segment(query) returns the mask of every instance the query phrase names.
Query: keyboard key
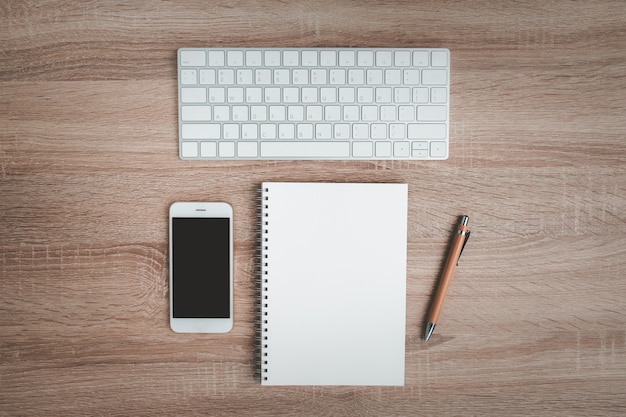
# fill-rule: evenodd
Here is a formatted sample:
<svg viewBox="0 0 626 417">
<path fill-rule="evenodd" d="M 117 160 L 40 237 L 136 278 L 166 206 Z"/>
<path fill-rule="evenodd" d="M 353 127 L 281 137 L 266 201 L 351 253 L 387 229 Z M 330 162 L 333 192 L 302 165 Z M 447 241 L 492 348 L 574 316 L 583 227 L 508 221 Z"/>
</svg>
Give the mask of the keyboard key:
<svg viewBox="0 0 626 417">
<path fill-rule="evenodd" d="M 183 139 L 221 139 L 221 129 L 219 124 L 188 124 L 186 123 L 181 125 L 181 134 Z"/>
<path fill-rule="evenodd" d="M 357 106 L 344 106 L 343 109 L 343 121 L 351 122 L 355 122 L 360 120 L 360 108 Z"/>
<path fill-rule="evenodd" d="M 417 121 L 446 121 L 447 110 L 445 106 L 417 106 Z"/>
<path fill-rule="evenodd" d="M 387 126 L 386 124 L 378 123 L 374 123 L 372 124 L 371 125 L 371 139 L 387 139 Z"/>
<path fill-rule="evenodd" d="M 262 101 L 262 88 L 256 87 L 252 87 L 250 88 L 246 88 L 245 92 L 246 94 L 246 99 L 247 103 L 261 103 Z"/>
<path fill-rule="evenodd" d="M 260 138 L 263 139 L 276 139 L 276 125 L 272 124 L 261 124 L 260 127 Z"/>
<path fill-rule="evenodd" d="M 285 121 L 286 119 L 286 110 L 285 106 L 270 106 L 269 109 L 269 120 L 272 121 Z"/>
<path fill-rule="evenodd" d="M 238 88 L 229 88 L 227 89 L 228 101 L 230 103 L 243 103 L 244 99 L 244 92 L 243 88 L 242 88 L 236 87 Z"/>
<path fill-rule="evenodd" d="M 342 103 L 354 103 L 355 101 L 355 92 L 354 88 L 349 87 L 345 87 L 343 88 L 339 88 L 339 102 Z"/>
<path fill-rule="evenodd" d="M 427 158 L 428 156 L 428 149 L 412 149 L 412 156 L 416 158 Z"/>
<path fill-rule="evenodd" d="M 378 119 L 378 106 L 362 106 L 361 111 L 362 111 L 361 118 L 364 121 L 377 121 Z"/>
<path fill-rule="evenodd" d="M 430 89 L 421 87 L 422 88 L 413 88 L 413 102 L 416 103 L 428 103 L 429 101 L 429 90 Z"/>
<path fill-rule="evenodd" d="M 358 66 L 373 66 L 374 64 L 374 55 L 372 51 L 358 51 L 357 58 L 358 56 L 358 61 L 357 59 Z"/>
<path fill-rule="evenodd" d="M 392 89 L 389 87 L 379 87 L 377 88 L 376 89 L 376 102 L 379 103 L 392 103 Z"/>
<path fill-rule="evenodd" d="M 422 70 L 422 83 L 425 85 L 445 85 L 447 82 L 447 70 L 432 69 L 434 70 Z"/>
<path fill-rule="evenodd" d="M 206 88 L 181 88 L 181 101 L 184 103 L 206 103 L 207 96 L 207 92 Z"/>
<path fill-rule="evenodd" d="M 235 142 L 219 142 L 218 146 L 219 154 L 220 157 L 229 158 L 231 158 L 235 156 Z"/>
<path fill-rule="evenodd" d="M 353 142 L 353 156 L 359 158 L 367 158 L 373 156 L 373 142 Z"/>
<path fill-rule="evenodd" d="M 244 59 L 243 55 L 243 51 L 228 51 L 227 54 L 227 60 L 228 66 L 242 66 L 243 64 Z"/>
<path fill-rule="evenodd" d="M 408 124 L 408 139 L 446 139 L 446 124 Z"/>
<path fill-rule="evenodd" d="M 290 121 L 304 121 L 304 107 L 302 106 L 289 106 L 287 111 L 288 115 L 287 119 Z"/>
<path fill-rule="evenodd" d="M 293 84 L 298 85 L 307 85 L 309 82 L 308 70 L 306 69 L 294 69 L 293 72 Z"/>
<path fill-rule="evenodd" d="M 297 51 L 284 51 L 283 54 L 283 65 L 287 67 L 295 67 L 299 65 L 299 52 Z"/>
<path fill-rule="evenodd" d="M 407 85 L 419 85 L 419 70 L 404 70 L 404 84 Z"/>
<path fill-rule="evenodd" d="M 297 133 L 298 139 L 313 139 L 313 124 L 298 124 L 297 127 Z"/>
<path fill-rule="evenodd" d="M 200 155 L 201 157 L 212 158 L 217 156 L 217 143 L 215 142 L 201 142 L 200 147 Z"/>
<path fill-rule="evenodd" d="M 416 116 L 415 107 L 413 106 L 399 106 L 398 109 L 398 120 L 400 121 L 413 122 L 416 120 Z"/>
<path fill-rule="evenodd" d="M 328 141 L 324 142 L 261 142 L 261 157 L 286 158 L 346 158 L 350 156 L 350 142 Z"/>
<path fill-rule="evenodd" d="M 446 153 L 446 142 L 440 141 L 434 141 L 430 143 L 430 156 L 434 158 L 443 158 L 447 156 Z"/>
<path fill-rule="evenodd" d="M 355 65 L 355 51 L 353 50 L 341 50 L 343 51 L 339 51 L 339 65 L 342 66 L 346 67 L 350 67 Z"/>
<path fill-rule="evenodd" d="M 352 69 L 348 71 L 348 84 L 356 85 L 360 85 L 364 84 L 364 78 L 365 74 L 363 70 L 361 69 Z"/>
<path fill-rule="evenodd" d="M 340 124 L 335 124 L 334 127 L 334 138 L 337 139 L 348 139 L 350 136 L 350 127 L 352 127 L 348 124 L 342 124 L 344 123 Z"/>
<path fill-rule="evenodd" d="M 338 100 L 336 98 L 336 94 L 337 90 L 334 88 L 321 88 L 320 91 L 320 101 L 323 103 L 334 103 Z"/>
<path fill-rule="evenodd" d="M 330 84 L 335 85 L 342 85 L 346 83 L 346 71 L 343 69 L 333 69 L 331 70 L 330 71 L 329 80 Z"/>
<path fill-rule="evenodd" d="M 397 157 L 406 158 L 404 157 L 409 157 L 410 155 L 411 150 L 410 143 L 405 141 L 398 141 L 393 143 L 393 148 L 394 156 Z"/>
<path fill-rule="evenodd" d="M 219 87 L 215 87 L 213 88 L 209 88 L 208 90 L 209 98 L 209 102 L 212 103 L 224 103 L 225 101 L 225 92 L 224 88 Z"/>
<path fill-rule="evenodd" d="M 206 56 L 205 51 L 197 50 L 191 51 L 180 51 L 180 65 L 185 67 L 190 66 L 194 66 L 198 67 L 206 65 Z"/>
<path fill-rule="evenodd" d="M 427 51 L 417 51 L 413 52 L 413 65 L 417 67 L 427 67 L 429 64 L 429 55 Z"/>
<path fill-rule="evenodd" d="M 300 101 L 299 98 L 299 88 L 292 87 L 288 87 L 283 89 L 283 102 L 286 103 L 297 103 Z"/>
<path fill-rule="evenodd" d="M 410 89 L 405 87 L 396 87 L 398 88 L 394 88 L 394 102 L 400 104 L 406 103 L 410 103 L 411 99 L 410 94 Z"/>
<path fill-rule="evenodd" d="M 290 84 L 290 70 L 286 69 L 276 69 L 273 73 L 274 77 L 273 82 L 276 85 L 285 85 Z"/>
<path fill-rule="evenodd" d="M 226 139 L 239 139 L 239 125 L 237 124 L 224 124 L 223 127 L 223 137 Z"/>
<path fill-rule="evenodd" d="M 214 106 L 213 109 L 213 117 L 215 121 L 221 121 L 219 122 L 229 121 L 230 119 L 230 107 L 228 106 Z"/>
<path fill-rule="evenodd" d="M 207 70 L 201 70 L 200 73 L 200 84 L 207 85 L 214 85 L 216 82 L 216 73 L 214 69 L 209 69 Z"/>
<path fill-rule="evenodd" d="M 435 87 L 431 88 L 431 102 L 434 103 L 446 103 L 447 99 L 447 89 L 444 87 Z"/>
<path fill-rule="evenodd" d="M 447 52 L 445 51 L 433 51 L 432 54 L 432 66 L 437 67 L 444 67 L 448 65 L 448 59 Z"/>
<path fill-rule="evenodd" d="M 316 85 L 323 85 L 327 84 L 327 71 L 324 69 L 312 69 L 311 72 L 310 78 L 311 80 L 311 84 Z"/>
<path fill-rule="evenodd" d="M 258 146 L 257 142 L 237 142 L 237 156 L 247 158 L 254 158 L 258 156 Z"/>
<path fill-rule="evenodd" d="M 400 67 L 407 67 L 411 65 L 411 55 L 409 51 L 396 51 L 395 54 L 395 66 Z"/>
<path fill-rule="evenodd" d="M 381 106 L 380 109 L 380 120 L 383 121 L 393 121 L 397 120 L 397 117 L 396 106 Z"/>
<path fill-rule="evenodd" d="M 261 85 L 267 85 L 271 84 L 272 80 L 272 71 L 269 69 L 259 69 L 255 70 L 255 80 L 256 84 Z"/>
<path fill-rule="evenodd" d="M 295 126 L 292 124 L 280 124 L 278 128 L 278 132 L 279 139 L 294 139 L 295 137 Z"/>
<path fill-rule="evenodd" d="M 262 65 L 262 55 L 261 51 L 256 51 L 252 50 L 250 51 L 246 51 L 246 65 L 250 67 L 257 67 Z"/>
<path fill-rule="evenodd" d="M 253 71 L 250 69 L 238 69 L 237 72 L 236 76 L 237 80 L 237 84 L 242 85 L 248 85 L 253 84 Z"/>
<path fill-rule="evenodd" d="M 401 84 L 401 70 L 397 70 L 393 69 L 395 70 L 386 70 L 385 73 L 385 84 L 388 85 L 397 85 Z"/>
<path fill-rule="evenodd" d="M 332 125 L 330 124 L 317 124 L 316 127 L 316 139 L 331 139 L 332 137 Z"/>
<path fill-rule="evenodd" d="M 379 142 L 375 142 L 375 156 L 379 158 L 382 158 L 391 157 L 391 154 L 392 146 L 391 142 L 387 142 L 377 141 Z"/>
<path fill-rule="evenodd" d="M 196 84 L 197 82 L 197 72 L 194 68 L 194 70 L 181 70 L 180 75 L 180 83 L 185 85 Z"/>
<path fill-rule="evenodd" d="M 324 109 L 325 114 L 324 115 L 324 120 L 327 121 L 331 121 L 333 122 L 342 120 L 341 119 L 341 107 L 339 106 L 326 106 Z"/>
<path fill-rule="evenodd" d="M 210 51 L 208 55 L 209 66 L 214 66 L 212 67 L 219 66 L 224 66 L 225 60 L 224 55 L 224 51 Z"/>
<path fill-rule="evenodd" d="M 382 50 L 384 51 L 377 51 L 376 54 L 376 65 L 380 67 L 387 67 L 392 66 L 392 52 L 387 50 Z"/>
<path fill-rule="evenodd" d="M 352 136 L 355 139 L 368 139 L 369 137 L 369 129 L 368 124 L 353 124 L 352 129 L 353 129 Z"/>
<path fill-rule="evenodd" d="M 281 101 L 281 92 L 280 88 L 268 87 L 266 88 L 265 89 L 265 101 L 268 103 L 280 103 Z"/>
<path fill-rule="evenodd" d="M 266 121 L 267 119 L 267 107 L 263 106 L 252 106 L 250 110 L 250 120 L 255 121 Z"/>
<path fill-rule="evenodd" d="M 181 149 L 181 155 L 186 158 L 194 158 L 198 156 L 198 143 L 196 142 L 182 142 Z"/>
<path fill-rule="evenodd" d="M 306 51 L 302 51 L 302 66 L 309 67 L 313 67 L 318 65 L 318 62 L 317 51 L 305 50 Z"/>
<path fill-rule="evenodd" d="M 307 106 L 307 118 L 306 116 L 307 121 L 322 121 L 323 119 L 323 110 L 322 106 Z"/>
<path fill-rule="evenodd" d="M 374 100 L 374 92 L 373 88 L 367 87 L 357 88 L 357 101 L 360 103 L 372 103 Z"/>
<path fill-rule="evenodd" d="M 336 66 L 336 52 L 334 51 L 321 51 L 320 54 L 320 65 L 324 67 L 332 67 Z"/>
<path fill-rule="evenodd" d="M 383 71 L 379 69 L 368 69 L 366 75 L 367 73 L 367 84 L 372 85 L 378 85 L 383 84 Z"/>
<path fill-rule="evenodd" d="M 280 51 L 274 51 L 265 51 L 265 66 L 271 67 L 275 67 L 280 66 L 281 60 L 281 55 Z"/>
<path fill-rule="evenodd" d="M 242 130 L 241 135 L 243 139 L 257 139 L 258 137 L 258 132 L 257 125 L 255 124 L 243 124 L 242 126 Z"/>
<path fill-rule="evenodd" d="M 318 103 L 318 88 L 306 87 L 301 89 L 301 94 L 302 102 L 305 103 Z"/>
<path fill-rule="evenodd" d="M 182 106 L 181 120 L 186 121 L 211 121 L 211 106 Z"/>
<path fill-rule="evenodd" d="M 389 129 L 389 135 L 390 139 L 404 139 L 407 137 L 406 134 L 406 125 L 402 123 L 391 123 Z"/>
</svg>

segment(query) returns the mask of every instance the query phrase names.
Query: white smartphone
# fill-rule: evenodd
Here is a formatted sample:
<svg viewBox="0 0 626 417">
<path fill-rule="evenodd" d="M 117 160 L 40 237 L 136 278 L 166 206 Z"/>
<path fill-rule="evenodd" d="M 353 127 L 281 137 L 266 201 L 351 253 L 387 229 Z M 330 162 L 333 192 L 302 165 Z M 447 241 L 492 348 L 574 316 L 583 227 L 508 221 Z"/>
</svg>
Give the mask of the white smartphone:
<svg viewBox="0 0 626 417">
<path fill-rule="evenodd" d="M 175 332 L 190 333 L 225 333 L 233 328 L 233 208 L 227 203 L 178 202 L 171 205 L 169 213 L 170 295 L 170 326 Z"/>
</svg>

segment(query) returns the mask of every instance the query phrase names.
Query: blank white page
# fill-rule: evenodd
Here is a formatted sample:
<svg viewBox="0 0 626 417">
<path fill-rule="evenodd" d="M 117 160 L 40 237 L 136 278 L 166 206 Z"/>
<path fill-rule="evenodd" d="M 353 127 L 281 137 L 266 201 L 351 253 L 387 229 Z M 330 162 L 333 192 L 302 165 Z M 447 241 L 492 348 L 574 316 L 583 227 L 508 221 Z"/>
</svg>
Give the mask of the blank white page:
<svg viewBox="0 0 626 417">
<path fill-rule="evenodd" d="M 262 307 L 261 376 L 263 385 L 404 385 L 407 224 L 407 184 L 285 183 L 262 183 L 262 191 Z"/>
</svg>

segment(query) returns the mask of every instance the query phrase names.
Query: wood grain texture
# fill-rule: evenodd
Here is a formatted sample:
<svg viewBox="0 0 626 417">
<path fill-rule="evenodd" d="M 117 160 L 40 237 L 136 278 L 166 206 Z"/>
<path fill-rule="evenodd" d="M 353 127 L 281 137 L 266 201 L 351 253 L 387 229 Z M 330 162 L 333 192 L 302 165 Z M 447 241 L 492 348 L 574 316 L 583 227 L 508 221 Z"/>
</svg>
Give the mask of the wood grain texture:
<svg viewBox="0 0 626 417">
<path fill-rule="evenodd" d="M 0 1 L 0 415 L 204 415 L 245 416 L 304 415 L 337 416 L 446 415 L 624 415 L 626 411 L 626 11 L 624 1 L 549 2 L 317 1 L 122 2 L 4 1 Z M 452 60 L 450 160 L 442 162 L 365 161 L 353 162 L 190 162 L 177 156 L 176 49 L 182 46 L 413 46 L 450 47 Z M 409 183 L 409 231 L 407 277 L 406 383 L 404 387 L 262 387 L 254 378 L 254 280 L 255 190 L 261 181 L 329 181 L 402 182 Z M 228 335 L 178 335 L 168 328 L 167 210 L 172 201 L 228 201 L 235 209 L 235 327 Z M 469 214 L 472 234 L 448 294 L 440 322 L 430 343 L 422 342 L 423 323 L 457 215 Z"/>
</svg>

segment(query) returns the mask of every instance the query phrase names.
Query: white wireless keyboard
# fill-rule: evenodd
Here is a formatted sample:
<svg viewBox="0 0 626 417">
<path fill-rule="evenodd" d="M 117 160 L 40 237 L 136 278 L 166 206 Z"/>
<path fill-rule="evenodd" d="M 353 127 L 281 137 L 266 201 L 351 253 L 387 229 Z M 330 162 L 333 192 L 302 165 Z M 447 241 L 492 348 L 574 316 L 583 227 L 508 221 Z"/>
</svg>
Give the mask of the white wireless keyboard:
<svg viewBox="0 0 626 417">
<path fill-rule="evenodd" d="M 180 48 L 178 54 L 179 155 L 183 159 L 366 159 L 439 160 L 448 158 L 450 56 L 448 49 L 316 48 L 296 49 L 283 48 L 277 49 L 258 48 L 230 49 L 215 48 L 197 49 Z"/>
</svg>

